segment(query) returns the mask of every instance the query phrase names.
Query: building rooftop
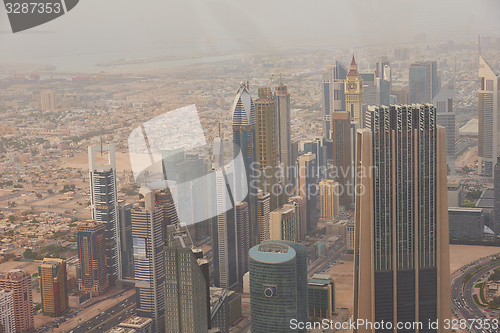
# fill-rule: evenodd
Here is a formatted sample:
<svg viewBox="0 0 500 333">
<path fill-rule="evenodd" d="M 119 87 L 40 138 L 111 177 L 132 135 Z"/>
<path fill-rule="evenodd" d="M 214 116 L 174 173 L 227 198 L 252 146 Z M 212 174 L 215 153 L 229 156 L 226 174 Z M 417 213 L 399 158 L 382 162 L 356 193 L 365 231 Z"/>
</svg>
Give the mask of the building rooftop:
<svg viewBox="0 0 500 333">
<path fill-rule="evenodd" d="M 126 325 L 126 327 L 135 327 L 139 328 L 144 327 L 144 326 L 150 324 L 148 323 L 152 323 L 152 319 L 143 317 L 136 316 L 134 317 L 130 317 L 125 320 L 121 323 L 120 322 L 120 326 L 122 326 Z"/>
<path fill-rule="evenodd" d="M 460 207 L 449 207 L 448 210 L 448 212 L 474 212 L 479 213 L 483 211 L 483 208 L 478 208 Z"/>
<path fill-rule="evenodd" d="M 296 254 L 294 249 L 285 244 L 276 243 L 272 242 L 266 242 L 259 245 L 252 247 L 249 252 L 249 256 L 255 260 L 263 262 L 272 263 L 277 263 L 286 262 L 294 258 Z"/>
<path fill-rule="evenodd" d="M 132 328 L 118 327 L 114 327 L 106 331 L 106 333 L 135 333 L 136 331 L 136 330 Z"/>
<path fill-rule="evenodd" d="M 485 190 L 477 202 L 475 206 L 475 207 L 482 208 L 489 208 L 493 209 L 494 207 L 494 190 Z"/>
</svg>

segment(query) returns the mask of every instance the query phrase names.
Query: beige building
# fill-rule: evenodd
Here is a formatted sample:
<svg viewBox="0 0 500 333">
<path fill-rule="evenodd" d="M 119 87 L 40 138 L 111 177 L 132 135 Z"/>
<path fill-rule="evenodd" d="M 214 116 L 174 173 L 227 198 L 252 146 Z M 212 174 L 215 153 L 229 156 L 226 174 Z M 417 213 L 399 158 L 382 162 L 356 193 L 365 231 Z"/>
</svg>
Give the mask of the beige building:
<svg viewBox="0 0 500 333">
<path fill-rule="evenodd" d="M 270 240 L 284 240 L 296 242 L 298 236 L 298 232 L 296 216 L 296 210 L 295 205 L 285 204 L 284 206 L 275 210 L 270 213 Z"/>
<path fill-rule="evenodd" d="M 462 181 L 460 177 L 456 176 L 448 176 L 447 179 L 447 185 L 448 203 L 448 207 L 461 207 L 462 203 L 463 195 L 463 190 Z"/>
<path fill-rule="evenodd" d="M 357 69 L 357 65 L 353 54 L 353 57 L 350 65 L 350 69 L 346 77 L 345 84 L 345 88 L 346 110 L 350 116 L 351 122 L 357 122 L 361 125 L 363 118 L 362 112 L 363 110 L 363 80 L 359 74 Z"/>
<path fill-rule="evenodd" d="M 42 91 L 41 94 L 41 106 L 43 111 L 48 111 L 57 109 L 56 108 L 56 98 L 55 91 Z"/>
<path fill-rule="evenodd" d="M 451 316 L 450 305 L 450 266 L 449 257 L 446 162 L 446 146 L 445 129 L 436 125 L 436 112 L 433 105 L 415 105 L 370 108 L 367 115 L 368 127 L 357 131 L 357 159 L 356 182 L 357 188 L 355 230 L 354 273 L 354 303 L 353 320 L 363 319 L 368 322 L 390 322 L 394 324 L 401 321 L 426 323 L 438 320 L 442 323 Z M 353 332 L 375 332 L 374 328 L 362 326 Z M 448 332 L 442 324 L 436 332 Z M 415 332 L 422 331 L 428 327 L 419 327 Z"/>
<path fill-rule="evenodd" d="M 333 220 L 337 218 L 339 214 L 339 195 L 341 189 L 338 182 L 330 179 L 325 179 L 319 183 L 320 193 L 320 217 L 328 219 Z"/>
</svg>

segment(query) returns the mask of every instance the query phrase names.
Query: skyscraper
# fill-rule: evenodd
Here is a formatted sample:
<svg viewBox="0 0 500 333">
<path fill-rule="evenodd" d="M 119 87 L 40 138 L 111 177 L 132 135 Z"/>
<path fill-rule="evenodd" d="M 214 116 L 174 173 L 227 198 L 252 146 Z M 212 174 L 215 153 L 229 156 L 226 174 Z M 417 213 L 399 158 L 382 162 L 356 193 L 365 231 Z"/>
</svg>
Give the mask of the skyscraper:
<svg viewBox="0 0 500 333">
<path fill-rule="evenodd" d="M 455 156 L 456 152 L 455 145 L 456 140 L 455 119 L 455 113 L 453 109 L 453 105 L 455 82 L 453 77 L 443 86 L 433 99 L 433 105 L 436 107 L 437 125 L 444 127 L 446 130 L 446 144 L 447 166 L 450 175 L 455 175 Z"/>
<path fill-rule="evenodd" d="M 317 180 L 316 173 L 316 156 L 310 153 L 306 153 L 298 157 L 297 164 L 297 194 L 305 199 L 306 203 L 307 231 L 311 231 L 315 229 L 317 220 L 316 208 L 317 204 L 317 196 L 319 192 L 316 187 L 317 186 L 316 181 Z"/>
<path fill-rule="evenodd" d="M 280 193 L 275 188 L 279 182 L 276 176 L 278 169 L 278 165 L 276 145 L 275 121 L 276 107 L 276 101 L 269 88 L 258 88 L 259 97 L 255 102 L 256 123 L 257 133 L 256 139 L 257 145 L 257 165 L 259 169 L 258 188 L 270 194 L 270 199 L 271 211 L 279 207 L 279 196 L 272 193 Z"/>
<path fill-rule="evenodd" d="M 42 91 L 41 94 L 41 103 L 42 111 L 46 111 L 55 110 L 56 108 L 56 99 L 55 92 L 53 91 Z"/>
<path fill-rule="evenodd" d="M 322 92 L 322 99 L 324 112 L 323 119 L 323 136 L 327 139 L 332 139 L 331 132 L 331 121 L 330 117 L 332 113 L 339 111 L 346 111 L 344 88 L 344 81 L 347 74 L 347 70 L 343 64 L 336 60 L 334 65 L 328 65 L 323 75 Z"/>
<path fill-rule="evenodd" d="M 0 274 L 0 289 L 10 290 L 13 291 L 13 302 L 16 331 L 18 333 L 23 333 L 34 329 L 34 323 L 33 302 L 31 280 L 31 275 L 26 271 L 19 269 L 14 269 Z"/>
<path fill-rule="evenodd" d="M 290 94 L 287 90 L 287 86 L 283 84 L 280 76 L 280 83 L 275 87 L 277 108 L 275 113 L 276 143 L 279 166 L 284 170 L 284 179 L 280 179 L 285 185 L 292 182 L 293 177 L 293 172 L 289 172 L 289 168 L 293 168 L 291 152 L 291 127 L 290 104 Z"/>
<path fill-rule="evenodd" d="M 379 57 L 376 66 L 375 75 L 375 79 L 376 93 L 377 99 L 374 105 L 383 105 L 387 106 L 390 105 L 390 98 L 392 87 L 392 74 L 389 59 L 385 56 L 383 57 Z"/>
<path fill-rule="evenodd" d="M 258 216 L 259 230 L 260 242 L 270 239 L 269 229 L 270 207 L 270 194 L 266 193 L 259 189 L 258 196 Z"/>
<path fill-rule="evenodd" d="M 118 203 L 119 218 L 120 230 L 121 256 L 122 262 L 122 276 L 130 278 L 134 276 L 134 272 L 133 261 L 134 261 L 133 254 L 132 226 L 131 219 L 131 214 L 132 204 L 124 202 L 124 200 L 119 200 Z"/>
<path fill-rule="evenodd" d="M 231 196 L 226 195 L 226 189 L 230 188 L 230 183 L 234 183 L 234 174 L 230 172 L 226 173 L 223 168 L 215 170 L 215 184 L 211 184 L 215 189 L 216 197 L 213 201 L 214 206 L 213 210 L 216 214 L 213 219 L 212 224 L 212 241 L 214 272 L 214 286 L 224 288 L 230 288 L 238 282 L 238 258 L 237 233 L 236 208 Z"/>
<path fill-rule="evenodd" d="M 335 181 L 337 181 L 342 189 L 342 192 L 339 198 L 339 205 L 343 207 L 346 211 L 350 209 L 353 202 L 352 193 L 353 177 L 351 147 L 351 131 L 350 118 L 348 112 L 337 112 L 332 115 L 333 152 L 333 165 L 332 174 Z"/>
<path fill-rule="evenodd" d="M 358 131 L 356 184 L 357 188 L 355 232 L 354 273 L 354 320 L 361 319 L 371 322 L 414 322 L 418 321 L 424 323 L 418 332 L 435 332 L 426 324 L 430 321 L 450 319 L 450 303 L 448 226 L 446 160 L 446 141 L 444 128 L 436 126 L 436 112 L 434 106 L 426 105 L 375 107 L 369 111 L 367 128 Z M 374 332 L 363 325 L 357 332 Z M 387 329 L 376 332 L 392 332 L 394 329 Z M 442 324 L 436 332 L 445 331 Z"/>
<path fill-rule="evenodd" d="M 350 69 L 346 77 L 345 82 L 345 103 L 346 107 L 345 111 L 349 112 L 351 122 L 357 122 L 361 124 L 363 120 L 363 81 L 357 70 L 357 65 L 353 54 L 353 57 L 350 65 Z"/>
<path fill-rule="evenodd" d="M 205 259 L 197 259 L 194 254 L 192 248 L 193 244 L 187 230 L 180 230 L 171 225 L 168 232 L 170 241 L 165 248 L 166 268 L 166 287 L 165 291 L 166 307 L 166 333 L 204 333 L 208 331 L 209 325 L 209 318 L 208 285 L 202 269 L 202 265 L 209 265 Z"/>
<path fill-rule="evenodd" d="M 90 292 L 95 296 L 100 294 L 107 290 L 109 284 L 106 265 L 105 248 L 105 224 L 96 222 L 92 220 L 88 220 L 78 225 L 77 231 L 77 240 L 79 260 L 78 279 L 79 290 L 85 292 Z"/>
<path fill-rule="evenodd" d="M 432 103 L 433 99 L 437 94 L 441 88 L 441 84 L 437 74 L 437 61 L 417 61 L 410 65 L 409 72 L 409 87 L 410 91 L 409 93 L 410 103 Z"/>
<path fill-rule="evenodd" d="M 479 137 L 478 148 L 478 173 L 485 176 L 489 177 L 493 176 L 493 167 L 500 152 L 499 147 L 499 138 L 500 128 L 498 124 L 500 120 L 499 110 L 500 106 L 498 99 L 498 95 L 499 83 L 498 85 L 499 76 L 495 70 L 490 66 L 482 56 L 479 56 L 479 67 L 480 89 L 478 95 L 478 133 Z"/>
<path fill-rule="evenodd" d="M 14 311 L 13 298 L 13 291 L 11 290 L 0 289 L 0 327 L 2 330 L 2 332 L 9 333 L 15 333 L 16 331 Z"/>
<path fill-rule="evenodd" d="M 329 179 L 325 179 L 319 183 L 320 195 L 320 217 L 332 220 L 336 219 L 340 212 L 339 205 L 339 196 L 341 189 L 338 183 L 333 180 Z"/>
<path fill-rule="evenodd" d="M 136 301 L 137 315 L 142 317 L 151 318 L 153 321 L 153 332 L 165 332 L 165 268 L 163 222 L 163 213 L 161 207 L 155 206 L 155 197 L 153 192 L 147 187 L 142 187 L 139 191 L 140 202 L 138 207 L 134 207 L 131 213 L 133 245 L 134 249 L 134 271 L 136 295 Z"/>
<path fill-rule="evenodd" d="M 266 241 L 251 249 L 249 254 L 250 262 L 250 296 L 252 328 L 253 333 L 291 332 L 290 322 L 293 318 L 298 321 L 306 322 L 308 317 L 307 275 L 307 252 L 304 245 L 287 241 Z"/>
<path fill-rule="evenodd" d="M 494 218 L 491 229 L 495 232 L 496 236 L 500 234 L 500 156 L 498 156 L 497 161 L 494 167 L 494 209 L 493 218 Z"/>
<path fill-rule="evenodd" d="M 88 150 L 91 198 L 90 197 L 92 218 L 93 220 L 106 224 L 106 230 L 105 234 L 106 242 L 106 248 L 107 272 L 109 276 L 109 282 L 111 286 L 118 280 L 122 280 L 122 267 L 120 234 L 118 218 L 118 211 L 116 173 L 115 145 L 104 145 L 102 146 L 89 146 Z M 102 164 L 98 163 L 98 156 L 95 154 L 101 154 L 106 151 L 108 159 Z"/>
<path fill-rule="evenodd" d="M 256 138 L 256 117 L 255 106 L 249 92 L 248 84 L 241 83 L 236 95 L 231 109 L 232 115 L 233 134 L 234 154 L 235 158 L 241 152 L 243 157 L 246 171 L 246 179 L 242 179 L 242 170 L 236 170 L 235 177 L 235 183 L 236 197 L 243 197 L 237 192 L 244 188 L 248 188 L 248 195 L 245 200 L 249 204 L 250 238 L 250 244 L 253 246 L 259 242 L 259 233 L 257 217 L 257 206 L 256 202 L 257 196 L 257 186 L 250 186 L 252 180 L 256 179 L 254 170 L 251 166 L 253 162 L 257 162 L 257 156 L 256 149 L 257 145 Z"/>
<path fill-rule="evenodd" d="M 69 303 L 67 281 L 66 263 L 63 259 L 53 258 L 45 258 L 42 263 L 38 266 L 38 270 L 40 285 L 41 296 L 44 314 L 54 317 L 60 316 L 69 309 Z"/>
<path fill-rule="evenodd" d="M 296 206 L 298 230 L 298 241 L 304 241 L 307 235 L 307 213 L 306 198 L 299 196 L 289 197 L 289 203 Z"/>
<path fill-rule="evenodd" d="M 241 282 L 244 274 L 248 271 L 248 252 L 250 248 L 249 239 L 249 217 L 248 204 L 245 202 L 240 202 L 236 204 L 236 238 L 237 242 L 238 264 L 238 277 Z"/>
</svg>

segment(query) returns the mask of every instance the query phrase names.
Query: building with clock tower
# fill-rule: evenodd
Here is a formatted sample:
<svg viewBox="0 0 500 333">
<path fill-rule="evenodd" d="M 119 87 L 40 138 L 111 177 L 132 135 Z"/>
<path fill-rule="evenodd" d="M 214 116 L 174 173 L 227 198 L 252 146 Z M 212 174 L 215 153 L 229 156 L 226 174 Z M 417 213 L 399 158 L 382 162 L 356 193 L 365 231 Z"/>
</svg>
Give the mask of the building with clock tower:
<svg viewBox="0 0 500 333">
<path fill-rule="evenodd" d="M 352 61 L 350 65 L 350 69 L 346 77 L 345 82 L 345 100 L 346 110 L 349 114 L 352 122 L 357 122 L 362 128 L 362 124 L 363 114 L 362 116 L 363 104 L 362 96 L 363 94 L 363 81 L 357 70 L 357 65 L 353 54 Z"/>
</svg>

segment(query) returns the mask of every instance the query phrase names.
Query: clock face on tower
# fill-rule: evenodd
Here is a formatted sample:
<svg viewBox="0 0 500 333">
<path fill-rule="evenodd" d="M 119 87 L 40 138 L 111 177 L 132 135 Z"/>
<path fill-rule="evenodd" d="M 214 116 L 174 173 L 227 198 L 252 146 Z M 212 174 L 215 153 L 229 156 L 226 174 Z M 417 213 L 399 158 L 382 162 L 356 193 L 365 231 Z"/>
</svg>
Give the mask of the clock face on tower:
<svg viewBox="0 0 500 333">
<path fill-rule="evenodd" d="M 356 89 L 356 84 L 352 82 L 350 83 L 348 83 L 347 86 L 348 90 L 349 90 L 351 91 Z"/>
</svg>

